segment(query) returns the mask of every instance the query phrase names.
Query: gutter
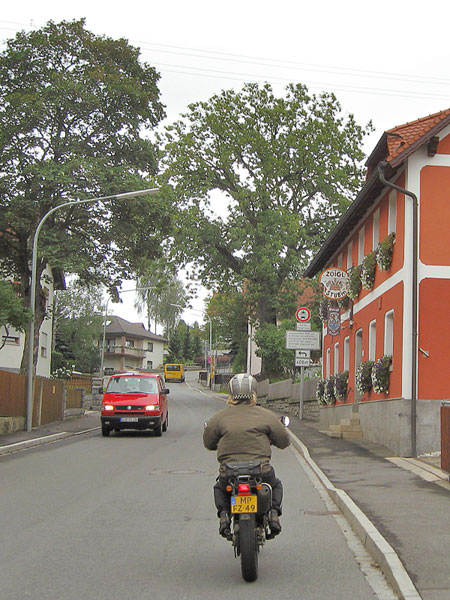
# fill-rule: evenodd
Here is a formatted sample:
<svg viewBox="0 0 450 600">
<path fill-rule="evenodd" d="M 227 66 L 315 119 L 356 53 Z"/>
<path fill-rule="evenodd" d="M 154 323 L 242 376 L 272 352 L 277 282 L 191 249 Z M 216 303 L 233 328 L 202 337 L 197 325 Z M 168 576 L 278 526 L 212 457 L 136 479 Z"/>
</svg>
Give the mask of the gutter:
<svg viewBox="0 0 450 600">
<path fill-rule="evenodd" d="M 412 283 L 412 336 L 411 340 L 412 346 L 412 366 L 411 411 L 411 454 L 414 458 L 417 454 L 417 436 L 416 432 L 417 418 L 417 358 L 418 336 L 418 312 L 417 314 L 418 302 L 417 298 L 418 292 L 418 203 L 417 196 L 413 193 L 394 184 L 386 180 L 384 173 L 389 164 L 385 161 L 381 161 L 378 165 L 377 169 L 379 178 L 384 185 L 396 190 L 413 199 L 413 268 L 412 274 L 413 278 Z"/>
</svg>

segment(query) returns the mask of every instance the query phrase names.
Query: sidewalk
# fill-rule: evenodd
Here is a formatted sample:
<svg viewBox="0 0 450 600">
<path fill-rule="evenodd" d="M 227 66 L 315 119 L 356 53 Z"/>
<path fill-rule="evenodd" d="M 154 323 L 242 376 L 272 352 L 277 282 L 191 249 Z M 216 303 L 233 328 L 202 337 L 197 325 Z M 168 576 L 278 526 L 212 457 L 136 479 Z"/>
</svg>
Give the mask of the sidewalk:
<svg viewBox="0 0 450 600">
<path fill-rule="evenodd" d="M 317 425 L 303 422 L 292 416 L 290 430 L 293 435 L 293 444 L 303 455 L 350 523 L 402 599 L 413 600 L 450 600 L 450 485 L 447 474 L 439 470 L 439 459 L 431 457 L 424 460 L 393 458 L 385 447 L 360 439 L 347 440 L 331 438 L 319 431 Z M 26 448 L 89 432 L 100 427 L 99 411 L 89 411 L 85 415 L 72 417 L 65 421 L 34 429 L 30 432 L 22 431 L 0 436 L 0 456 Z"/>
<path fill-rule="evenodd" d="M 450 600 L 450 485 L 447 474 L 436 467 L 437 459 L 429 458 L 424 460 L 392 458 L 388 448 L 360 439 L 349 440 L 332 438 L 320 432 L 317 426 L 291 418 L 290 431 L 300 440 L 299 449 L 307 459 L 311 457 L 311 467 L 318 466 L 316 473 L 365 545 L 399 594 L 399 598 L 422 598 L 426 600 Z"/>
<path fill-rule="evenodd" d="M 83 415 L 79 415 L 68 417 L 66 421 L 52 423 L 38 428 L 33 428 L 31 432 L 21 431 L 0 435 L 0 455 L 8 454 L 22 450 L 31 447 L 77 435 L 96 429 L 100 428 L 100 411 L 88 411 Z"/>
</svg>

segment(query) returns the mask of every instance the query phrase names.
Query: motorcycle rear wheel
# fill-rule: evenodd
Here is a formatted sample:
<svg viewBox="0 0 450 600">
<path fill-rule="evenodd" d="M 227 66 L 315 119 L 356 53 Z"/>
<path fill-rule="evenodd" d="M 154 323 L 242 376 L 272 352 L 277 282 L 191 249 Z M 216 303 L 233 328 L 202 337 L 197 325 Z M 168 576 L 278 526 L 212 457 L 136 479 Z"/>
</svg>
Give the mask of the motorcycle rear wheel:
<svg viewBox="0 0 450 600">
<path fill-rule="evenodd" d="M 241 515 L 239 521 L 239 546 L 241 562 L 241 568 L 242 576 L 245 581 L 251 582 L 256 580 L 258 576 L 258 546 L 256 536 L 256 519 L 254 514 L 250 514 L 248 515 Z"/>
</svg>

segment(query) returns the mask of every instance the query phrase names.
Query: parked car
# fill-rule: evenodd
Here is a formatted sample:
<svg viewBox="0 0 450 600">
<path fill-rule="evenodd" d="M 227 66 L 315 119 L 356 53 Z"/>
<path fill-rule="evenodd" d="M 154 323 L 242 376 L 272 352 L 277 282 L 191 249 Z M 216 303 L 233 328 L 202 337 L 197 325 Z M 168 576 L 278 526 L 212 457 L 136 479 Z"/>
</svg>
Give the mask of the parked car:
<svg viewBox="0 0 450 600">
<path fill-rule="evenodd" d="M 184 364 L 164 364 L 164 376 L 167 381 L 174 381 L 183 382 L 185 381 L 184 368 Z"/>
<path fill-rule="evenodd" d="M 169 393 L 163 377 L 159 374 L 141 373 L 122 373 L 111 376 L 105 389 L 102 401 L 101 419 L 102 435 L 107 437 L 112 430 L 118 432 L 125 429 L 143 430 L 148 429 L 153 430 L 154 434 L 159 437 L 168 427 L 168 404 L 167 397 Z"/>
</svg>

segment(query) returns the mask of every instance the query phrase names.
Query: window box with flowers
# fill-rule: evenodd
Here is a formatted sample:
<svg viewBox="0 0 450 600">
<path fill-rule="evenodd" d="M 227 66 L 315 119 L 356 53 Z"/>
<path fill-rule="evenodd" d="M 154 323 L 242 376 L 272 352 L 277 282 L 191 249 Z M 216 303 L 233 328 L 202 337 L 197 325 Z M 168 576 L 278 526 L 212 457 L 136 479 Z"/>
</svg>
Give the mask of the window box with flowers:
<svg viewBox="0 0 450 600">
<path fill-rule="evenodd" d="M 348 377 L 349 373 L 347 370 L 342 372 L 338 373 L 334 376 L 334 395 L 337 400 L 344 401 L 346 400 L 347 394 Z"/>
<path fill-rule="evenodd" d="M 329 300 L 325 297 L 319 304 L 319 316 L 320 318 L 323 323 L 327 322 L 328 318 L 328 312 Z"/>
<path fill-rule="evenodd" d="M 393 252 L 393 248 L 395 241 L 396 233 L 392 232 L 382 241 L 380 242 L 376 251 L 376 260 L 378 265 L 380 269 L 385 271 L 389 270 L 392 262 Z"/>
<path fill-rule="evenodd" d="M 336 400 L 334 392 L 334 382 L 335 378 L 332 374 L 327 380 L 326 378 L 324 388 L 324 393 L 323 397 L 326 404 L 330 405 L 334 404 Z"/>
<path fill-rule="evenodd" d="M 357 265 L 349 268 L 349 286 L 347 294 L 348 297 L 353 300 L 359 296 L 361 289 L 361 265 Z"/>
<path fill-rule="evenodd" d="M 325 384 L 326 380 L 324 378 L 320 378 L 318 382 L 316 390 L 316 398 L 318 402 L 319 406 L 325 404 L 324 396 Z"/>
<path fill-rule="evenodd" d="M 369 360 L 364 362 L 361 362 L 356 372 L 356 386 L 360 394 L 363 394 L 371 390 L 372 386 L 372 368 L 374 364 L 374 361 Z"/>
<path fill-rule="evenodd" d="M 377 261 L 376 260 L 376 252 L 374 251 L 366 255 L 361 266 L 361 281 L 363 289 L 372 289 L 374 285 L 376 268 Z"/>
<path fill-rule="evenodd" d="M 371 374 L 372 383 L 374 391 L 378 393 L 387 393 L 389 388 L 389 380 L 392 361 L 392 355 L 385 355 L 375 361 L 372 367 Z"/>
</svg>

